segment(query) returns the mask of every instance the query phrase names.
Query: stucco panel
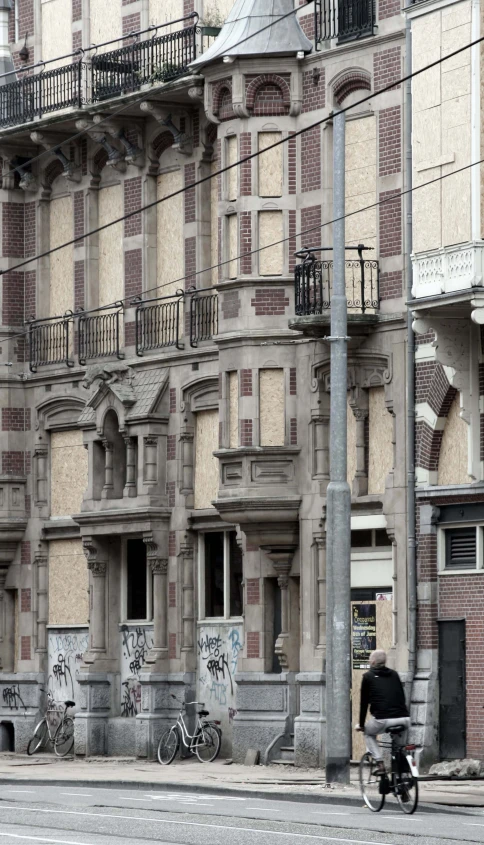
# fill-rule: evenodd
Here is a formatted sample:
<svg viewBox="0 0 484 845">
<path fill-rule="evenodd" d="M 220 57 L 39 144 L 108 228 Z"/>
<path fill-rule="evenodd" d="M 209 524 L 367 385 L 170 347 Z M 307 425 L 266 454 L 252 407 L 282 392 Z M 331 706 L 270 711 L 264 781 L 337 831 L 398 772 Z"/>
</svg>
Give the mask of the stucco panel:
<svg viewBox="0 0 484 845">
<path fill-rule="evenodd" d="M 49 624 L 56 625 L 87 624 L 88 620 L 88 571 L 85 557 L 83 553 L 81 540 L 76 539 L 50 541 L 49 547 Z"/>
<path fill-rule="evenodd" d="M 262 197 L 278 197 L 282 195 L 283 189 L 283 145 L 262 154 L 258 159 L 259 181 L 259 195 Z M 258 134 L 258 147 L 259 151 L 265 150 L 273 144 L 278 142 L 282 138 L 282 133 L 278 132 L 264 132 Z"/>
<path fill-rule="evenodd" d="M 441 19 L 440 10 L 425 16 L 417 18 L 412 21 L 412 62 L 414 71 L 441 58 Z M 432 107 L 440 103 L 440 94 L 441 72 L 439 65 L 414 78 L 412 82 L 412 93 L 413 111 L 418 112 Z"/>
<path fill-rule="evenodd" d="M 174 280 L 182 278 L 184 274 L 183 208 L 183 193 L 157 205 L 157 281 L 159 285 L 169 285 L 157 291 L 159 296 L 166 296 L 175 293 L 183 284 Z M 170 172 L 160 174 L 157 179 L 157 199 L 161 199 L 183 188 L 183 178 L 180 170 Z"/>
<path fill-rule="evenodd" d="M 239 167 L 235 167 L 227 172 L 226 178 L 227 200 L 229 201 L 233 201 L 237 200 L 239 192 Z M 238 150 L 238 137 L 235 135 L 231 135 L 226 140 L 226 167 L 236 163 L 239 157 Z"/>
<path fill-rule="evenodd" d="M 466 170 L 442 181 L 442 240 L 444 246 L 467 241 L 471 239 L 471 186 L 472 170 Z M 455 152 L 455 161 L 451 164 L 443 166 L 441 173 L 446 174 L 467 165 L 471 157 L 470 124 L 466 126 L 456 126 L 446 130 L 443 134 L 443 148 Z"/>
<path fill-rule="evenodd" d="M 368 493 L 384 493 L 386 477 L 393 467 L 393 446 L 392 442 L 393 432 L 393 423 L 392 416 L 388 413 L 385 403 L 385 392 L 383 387 L 369 388 L 369 447 L 368 470 Z"/>
<path fill-rule="evenodd" d="M 229 373 L 229 444 L 230 448 L 237 448 L 239 445 L 239 390 L 238 371 L 234 371 Z"/>
<path fill-rule="evenodd" d="M 376 199 L 376 116 L 372 116 L 350 121 L 347 125 L 345 142 L 346 154 L 346 172 L 345 183 L 346 211 L 350 214 L 358 209 L 362 209 L 375 203 Z M 375 208 L 370 208 L 346 219 L 346 241 L 348 245 L 364 242 L 368 246 L 376 246 L 377 224 L 377 213 Z"/>
<path fill-rule="evenodd" d="M 99 232 L 99 305 L 106 305 L 123 298 L 124 292 L 123 251 L 123 224 L 119 223 Z M 121 184 L 104 188 L 99 191 L 99 225 L 103 225 L 123 215 L 123 193 Z"/>
<path fill-rule="evenodd" d="M 42 22 L 42 57 L 44 61 L 68 54 L 72 51 L 72 31 L 71 0 L 50 0 L 41 4 Z M 47 70 L 70 63 L 65 59 L 48 65 Z"/>
<path fill-rule="evenodd" d="M 226 265 L 227 269 L 226 272 L 229 278 L 236 278 L 238 274 L 238 261 L 235 259 L 238 254 L 238 214 L 233 214 L 227 217 L 228 250 L 227 258 L 230 259 L 230 263 Z"/>
<path fill-rule="evenodd" d="M 468 465 L 468 425 L 460 416 L 460 395 L 458 392 L 451 406 L 445 425 L 440 452 L 438 470 L 438 485 L 465 484 L 473 480 L 467 475 Z"/>
<path fill-rule="evenodd" d="M 347 480 L 350 485 L 352 484 L 356 471 L 356 420 L 348 401 L 347 408 Z"/>
<path fill-rule="evenodd" d="M 177 20 L 183 17 L 183 0 L 149 0 L 149 16 L 150 24 L 159 24 Z M 159 33 L 160 35 L 171 31 L 177 31 L 184 25 L 179 23 L 171 27 L 164 27 Z"/>
<path fill-rule="evenodd" d="M 117 38 L 122 36 L 121 3 L 109 3 L 109 12 L 105 0 L 90 0 L 90 43 L 97 44 Z M 119 45 L 115 44 L 100 48 L 102 52 L 114 49 Z"/>
<path fill-rule="evenodd" d="M 83 445 L 82 431 L 72 430 L 73 431 L 52 432 L 51 437 L 51 516 L 68 516 L 80 512 L 83 497 L 88 481 L 88 455 Z"/>
<path fill-rule="evenodd" d="M 442 238 L 441 225 L 441 183 L 437 183 L 423 187 L 414 193 L 413 200 L 413 248 L 416 253 L 429 249 L 440 247 Z M 436 177 L 432 174 L 440 175 L 440 168 L 426 171 L 427 181 Z"/>
<path fill-rule="evenodd" d="M 264 211 L 259 214 L 259 247 L 262 248 L 270 244 L 277 244 L 259 253 L 259 271 L 261 275 L 281 275 L 283 271 L 283 243 L 276 243 L 283 239 L 283 218 L 282 211 Z"/>
<path fill-rule="evenodd" d="M 54 253 L 50 257 L 50 316 L 62 315 L 68 310 L 74 308 L 74 267 L 73 246 L 68 246 Z M 74 230 L 73 217 L 73 207 L 72 196 L 68 196 L 53 199 L 50 204 L 50 247 L 54 248 L 72 239 Z"/>
<path fill-rule="evenodd" d="M 284 369 L 261 369 L 259 373 L 259 388 L 260 394 L 259 398 L 260 416 L 260 446 L 283 446 L 285 441 L 285 407 L 284 384 Z"/>
<path fill-rule="evenodd" d="M 198 412 L 196 416 L 195 456 L 194 509 L 212 508 L 212 501 L 217 498 L 219 482 L 219 461 L 212 453 L 218 449 L 219 439 L 219 414 L 217 409 Z"/>
<path fill-rule="evenodd" d="M 470 24 L 471 20 L 471 2 L 464 2 L 462 3 L 457 3 L 442 9 L 441 15 L 442 27 L 442 32 L 457 28 L 465 24 Z"/>
<path fill-rule="evenodd" d="M 442 101 L 444 101 L 469 94 L 470 92 L 470 75 L 468 67 L 464 68 L 458 68 L 448 72 L 442 73 Z"/>
<path fill-rule="evenodd" d="M 458 49 L 468 44 L 471 39 L 471 30 L 470 23 L 465 24 L 442 32 L 442 57 L 444 58 Z M 442 72 L 445 73 L 460 68 L 468 67 L 470 64 L 470 50 L 464 50 L 463 52 L 456 55 L 451 58 L 446 59 L 445 64 L 442 65 Z"/>
</svg>

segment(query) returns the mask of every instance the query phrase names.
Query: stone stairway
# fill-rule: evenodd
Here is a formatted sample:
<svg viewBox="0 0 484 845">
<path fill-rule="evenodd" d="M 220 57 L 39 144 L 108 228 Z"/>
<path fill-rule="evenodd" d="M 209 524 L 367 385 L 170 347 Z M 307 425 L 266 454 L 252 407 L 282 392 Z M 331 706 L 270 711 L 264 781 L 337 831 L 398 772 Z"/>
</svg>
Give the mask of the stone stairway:
<svg viewBox="0 0 484 845">
<path fill-rule="evenodd" d="M 294 734 L 290 734 L 290 740 L 291 744 L 282 746 L 279 749 L 279 755 L 276 759 L 272 759 L 271 762 L 272 765 L 294 766 Z"/>
</svg>

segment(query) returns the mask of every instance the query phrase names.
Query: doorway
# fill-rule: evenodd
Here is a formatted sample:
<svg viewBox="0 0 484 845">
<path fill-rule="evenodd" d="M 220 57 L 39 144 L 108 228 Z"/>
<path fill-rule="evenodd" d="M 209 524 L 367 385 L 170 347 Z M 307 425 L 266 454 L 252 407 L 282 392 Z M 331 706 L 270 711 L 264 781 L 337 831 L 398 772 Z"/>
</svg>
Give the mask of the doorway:
<svg viewBox="0 0 484 845">
<path fill-rule="evenodd" d="M 439 715 L 439 731 L 440 759 L 461 759 L 466 757 L 466 705 L 465 648 L 465 620 L 439 621 L 439 686 L 440 692 Z"/>
</svg>

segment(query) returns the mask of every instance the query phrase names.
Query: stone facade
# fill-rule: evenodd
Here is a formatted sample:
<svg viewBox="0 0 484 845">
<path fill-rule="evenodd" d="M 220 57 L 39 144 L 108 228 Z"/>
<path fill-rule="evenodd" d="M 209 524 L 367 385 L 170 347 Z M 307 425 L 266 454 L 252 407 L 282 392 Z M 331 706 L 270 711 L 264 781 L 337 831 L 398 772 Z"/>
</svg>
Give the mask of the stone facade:
<svg viewBox="0 0 484 845">
<path fill-rule="evenodd" d="M 2 375 L 1 516 L 6 529 L 0 541 L 0 726 L 21 752 L 44 701 L 41 688 L 76 701 L 76 753 L 153 756 L 162 728 L 171 722 L 180 701 L 203 700 L 224 729 L 224 751 L 240 762 L 254 746 L 268 763 L 293 744 L 296 764 L 320 766 L 325 756 L 325 509 L 329 470 L 329 348 L 320 335 L 295 320 L 294 251 L 309 243 L 330 247 L 331 189 L 332 131 L 330 122 L 305 132 L 306 127 L 399 77 L 405 44 L 399 5 L 380 0 L 378 33 L 299 56 L 239 57 L 235 63 L 214 62 L 173 82 L 154 81 L 145 95 L 112 96 L 115 107 L 132 103 L 122 114 L 109 117 L 97 108 L 72 109 L 0 132 L 2 160 L 2 362 L 14 365 Z M 353 327 L 348 359 L 351 440 L 352 526 L 354 533 L 355 601 L 392 593 L 393 629 L 389 660 L 404 676 L 407 671 L 405 335 L 402 238 L 402 88 L 398 86 L 348 113 L 348 212 L 394 196 L 391 202 L 350 219 L 348 247 L 364 242 L 379 265 L 381 293 L 364 322 Z M 103 3 L 91 3 L 91 31 L 79 0 L 72 0 L 72 43 L 87 45 L 203 9 L 198 2 L 144 2 L 139 18 L 120 0 L 108 22 Z M 28 31 L 28 49 L 49 44 L 49 34 L 35 31 L 23 0 L 15 51 Z M 193 183 L 279 139 L 286 143 L 201 185 Z M 15 270 L 15 265 L 75 237 L 76 243 Z M 24 158 L 43 152 L 26 177 L 17 168 L 19 149 Z M 55 152 L 64 137 L 82 130 L 85 135 L 63 147 L 67 163 Z M 312 40 L 314 17 L 300 8 L 301 27 Z M 127 214 L 132 216 L 83 240 L 81 235 Z M 348 296 L 361 297 L 353 278 Z"/>
</svg>

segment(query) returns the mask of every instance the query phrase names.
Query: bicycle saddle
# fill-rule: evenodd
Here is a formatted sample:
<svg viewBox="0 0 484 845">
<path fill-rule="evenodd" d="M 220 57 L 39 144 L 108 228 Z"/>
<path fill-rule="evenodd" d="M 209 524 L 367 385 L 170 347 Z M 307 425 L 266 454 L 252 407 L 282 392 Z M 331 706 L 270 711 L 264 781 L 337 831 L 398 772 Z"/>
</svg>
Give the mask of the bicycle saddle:
<svg viewBox="0 0 484 845">
<path fill-rule="evenodd" d="M 75 702 L 71 700 L 66 700 L 64 703 L 66 708 L 72 707 L 75 706 Z"/>
<path fill-rule="evenodd" d="M 198 710 L 198 715 L 204 717 L 209 715 L 209 711 L 203 709 L 199 711 Z"/>
<path fill-rule="evenodd" d="M 402 733 L 406 730 L 405 726 L 401 725 L 398 726 L 390 727 L 387 732 L 391 735 L 398 735 Z"/>
</svg>

